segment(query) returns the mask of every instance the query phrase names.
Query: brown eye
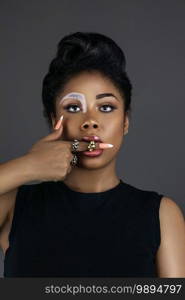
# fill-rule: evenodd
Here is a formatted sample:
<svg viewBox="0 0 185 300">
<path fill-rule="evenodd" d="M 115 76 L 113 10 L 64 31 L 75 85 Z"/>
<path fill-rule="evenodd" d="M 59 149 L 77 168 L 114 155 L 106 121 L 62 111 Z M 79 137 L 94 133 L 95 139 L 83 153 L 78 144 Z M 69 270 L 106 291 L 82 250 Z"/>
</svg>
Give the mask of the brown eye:
<svg viewBox="0 0 185 300">
<path fill-rule="evenodd" d="M 80 107 L 78 105 L 74 105 L 70 104 L 72 105 L 68 105 L 65 107 L 63 108 L 69 112 L 74 113 L 79 111 L 81 110 L 76 110 L 77 107 L 78 108 Z M 70 107 L 76 108 L 75 109 L 75 110 L 71 109 L 73 110 L 69 110 Z"/>
<path fill-rule="evenodd" d="M 110 105 L 102 105 L 101 108 L 104 107 L 108 107 L 112 109 L 105 110 L 101 110 L 101 111 L 106 112 L 110 112 L 116 109 L 114 106 Z"/>
</svg>

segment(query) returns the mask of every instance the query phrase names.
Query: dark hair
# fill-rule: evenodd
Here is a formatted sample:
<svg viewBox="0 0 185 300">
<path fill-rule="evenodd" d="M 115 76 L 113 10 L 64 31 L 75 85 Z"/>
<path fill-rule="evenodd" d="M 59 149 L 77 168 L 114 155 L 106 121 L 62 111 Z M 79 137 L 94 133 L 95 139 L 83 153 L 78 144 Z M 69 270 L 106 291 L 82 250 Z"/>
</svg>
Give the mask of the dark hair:
<svg viewBox="0 0 185 300">
<path fill-rule="evenodd" d="M 124 53 L 118 45 L 110 38 L 100 33 L 88 32 L 77 32 L 63 37 L 58 44 L 56 56 L 50 63 L 48 72 L 43 80 L 42 95 L 42 100 L 44 108 L 43 113 L 50 128 L 52 127 L 51 112 L 55 118 L 56 117 L 55 102 L 57 95 L 61 93 L 69 79 L 83 71 L 98 71 L 103 75 L 109 78 L 119 90 L 124 99 L 124 113 L 131 111 L 131 94 L 132 86 L 126 72 L 126 61 Z"/>
</svg>

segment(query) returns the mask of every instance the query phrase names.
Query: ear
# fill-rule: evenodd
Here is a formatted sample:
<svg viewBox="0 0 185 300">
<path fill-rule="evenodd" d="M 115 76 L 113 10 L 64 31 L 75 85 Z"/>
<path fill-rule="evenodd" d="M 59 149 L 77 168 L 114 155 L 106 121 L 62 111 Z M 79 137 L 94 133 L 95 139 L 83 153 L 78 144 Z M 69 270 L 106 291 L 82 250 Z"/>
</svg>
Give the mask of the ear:
<svg viewBox="0 0 185 300">
<path fill-rule="evenodd" d="M 124 125 L 123 132 L 125 136 L 128 132 L 129 124 L 129 118 L 127 112 L 124 117 Z"/>
</svg>

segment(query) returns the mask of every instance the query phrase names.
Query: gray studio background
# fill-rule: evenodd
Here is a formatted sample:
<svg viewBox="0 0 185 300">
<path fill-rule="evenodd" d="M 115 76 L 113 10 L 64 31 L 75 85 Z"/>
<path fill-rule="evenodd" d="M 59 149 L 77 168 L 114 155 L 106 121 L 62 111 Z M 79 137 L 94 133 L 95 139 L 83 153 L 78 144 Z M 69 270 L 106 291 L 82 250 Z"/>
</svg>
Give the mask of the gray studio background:
<svg viewBox="0 0 185 300">
<path fill-rule="evenodd" d="M 184 61 L 185 45 L 184 38 L 185 18 L 185 0 L 160 0 L 154 1 L 150 0 L 84 1 L 77 0 L 25 1 L 0 1 L 0 32 L 1 36 L 0 63 L 0 164 L 25 154 L 36 141 L 49 133 L 42 113 L 41 94 L 42 80 L 47 71 L 49 63 L 55 54 L 58 41 L 65 35 L 77 31 L 93 31 L 105 34 L 114 39 L 122 48 L 126 54 L 127 64 L 127 71 L 133 85 L 132 107 L 133 111 L 129 131 L 118 157 L 117 169 L 119 177 L 124 181 L 142 189 L 154 190 L 172 198 L 182 209 L 185 214 L 185 200 L 184 183 L 185 165 L 184 156 L 185 150 L 184 127 L 185 117 Z M 0 266 L 0 277 L 3 273 L 3 255 L 1 251 Z"/>
</svg>

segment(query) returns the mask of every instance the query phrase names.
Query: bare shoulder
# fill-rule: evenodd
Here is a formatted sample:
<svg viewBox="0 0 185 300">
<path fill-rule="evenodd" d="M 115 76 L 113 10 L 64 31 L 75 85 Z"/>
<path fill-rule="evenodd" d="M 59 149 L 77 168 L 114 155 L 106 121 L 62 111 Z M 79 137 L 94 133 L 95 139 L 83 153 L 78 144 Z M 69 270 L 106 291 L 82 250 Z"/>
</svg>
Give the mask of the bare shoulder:
<svg viewBox="0 0 185 300">
<path fill-rule="evenodd" d="M 185 222 L 183 213 L 179 205 L 172 199 L 168 197 L 163 197 L 161 200 L 160 208 L 159 212 L 160 224 L 161 238 L 161 242 L 156 256 L 158 273 L 159 277 L 185 277 Z"/>
<path fill-rule="evenodd" d="M 175 239 L 175 235 L 181 236 L 184 241 L 185 241 L 185 222 L 183 213 L 179 205 L 172 199 L 168 197 L 162 197 L 160 207 L 159 214 L 161 230 L 161 234 L 164 241 L 169 236 L 173 237 L 173 235 Z"/>
<path fill-rule="evenodd" d="M 184 223 L 184 216 L 182 211 L 180 207 L 172 198 L 167 197 L 163 196 L 165 197 L 162 197 L 160 207 L 159 213 L 160 215 L 160 221 L 165 223 L 170 221 L 170 224 L 167 225 L 169 225 L 177 222 Z"/>
</svg>

